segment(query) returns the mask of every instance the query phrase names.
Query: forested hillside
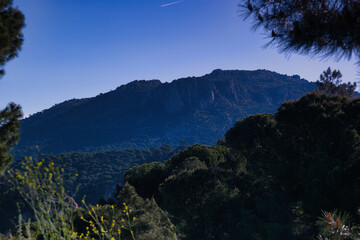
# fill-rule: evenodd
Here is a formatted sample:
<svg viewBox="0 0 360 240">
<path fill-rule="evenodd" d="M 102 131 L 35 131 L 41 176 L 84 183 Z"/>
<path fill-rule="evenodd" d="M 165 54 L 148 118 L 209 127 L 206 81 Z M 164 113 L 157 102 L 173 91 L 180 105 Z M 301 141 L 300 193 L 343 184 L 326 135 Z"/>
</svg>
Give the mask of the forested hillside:
<svg viewBox="0 0 360 240">
<path fill-rule="evenodd" d="M 237 240 L 274 239 L 314 239 L 319 231 L 317 222 L 323 211 L 335 211 L 349 214 L 353 224 L 360 224 L 360 219 L 357 213 L 360 201 L 360 99 L 351 99 L 344 97 L 314 93 L 302 97 L 299 101 L 285 102 L 275 114 L 260 114 L 251 116 L 237 122 L 225 135 L 225 140 L 213 146 L 194 145 L 176 155 L 164 163 L 152 163 L 134 167 L 126 173 L 125 180 L 134 187 L 137 193 L 144 198 L 155 199 L 160 208 L 168 212 L 171 220 L 176 226 L 179 239 L 232 239 Z M 329 229 L 332 217 L 328 213 L 327 218 Z M 345 228 L 340 220 L 336 220 L 340 228 Z"/>
<path fill-rule="evenodd" d="M 218 239 L 251 240 L 266 239 L 270 240 L 287 239 L 299 240 L 316 238 L 320 231 L 331 228 L 327 234 L 333 234 L 331 229 L 339 229 L 350 236 L 358 236 L 358 229 L 351 226 L 360 225 L 360 219 L 358 213 L 360 198 L 360 121 L 360 98 L 352 98 L 335 95 L 329 95 L 313 92 L 297 100 L 283 103 L 276 113 L 252 115 L 237 122 L 226 132 L 224 140 L 219 140 L 216 145 L 209 146 L 196 144 L 177 153 L 165 162 L 161 162 L 176 152 L 168 146 L 149 151 L 129 150 L 120 154 L 129 161 L 118 160 L 115 153 L 64 154 L 59 157 L 39 156 L 45 158 L 43 163 L 35 163 L 35 167 L 45 164 L 45 172 L 48 166 L 64 162 L 70 164 L 65 169 L 66 184 L 72 188 L 76 182 L 84 184 L 80 189 L 81 194 L 85 193 L 92 202 L 98 194 L 102 194 L 117 181 L 121 182 L 118 176 L 128 167 L 134 166 L 125 173 L 124 184 L 116 187 L 114 196 L 110 201 L 101 200 L 96 209 L 107 219 L 111 219 L 111 214 L 108 210 L 116 207 L 116 214 L 120 214 L 122 205 L 134 210 L 134 232 L 138 239 L 146 239 L 150 236 L 160 239 Z M 8 192 L 2 203 L 8 206 L 2 214 L 8 214 L 11 206 L 16 209 L 14 199 L 18 198 L 15 192 Z M 76 232 L 85 234 L 86 222 L 78 218 L 74 223 Z M 89 218 L 93 210 L 86 212 L 80 209 L 76 212 L 83 218 Z M 12 218 L 8 215 L 7 220 L 2 226 L 9 226 Z M 19 172 L 18 177 L 22 179 L 28 175 Z M 4 181 L 6 191 L 2 191 L 2 195 L 9 190 Z M 71 180 L 78 173 L 78 180 Z M 25 210 L 26 216 L 31 216 L 29 211 Z M 51 175 L 45 174 L 46 180 Z"/>
<path fill-rule="evenodd" d="M 200 77 L 192 77 L 175 80 L 170 83 L 162 83 L 158 80 L 146 81 L 135 81 L 119 87 L 110 92 L 86 99 L 74 99 L 58 104 L 51 108 L 35 114 L 21 121 L 21 140 L 14 153 L 21 154 L 24 149 L 33 148 L 37 144 L 43 153 L 56 153 L 76 151 L 104 151 L 131 148 L 141 148 L 146 149 L 166 144 L 177 146 L 183 141 L 190 143 L 215 144 L 218 138 L 222 138 L 227 129 L 238 120 L 252 114 L 261 113 L 273 113 L 285 101 L 297 99 L 315 88 L 315 84 L 302 79 L 298 76 L 291 77 L 264 70 L 250 71 L 230 71 L 216 70 L 211 73 Z"/>
<path fill-rule="evenodd" d="M 121 151 L 114 151 L 95 153 L 70 153 L 62 154 L 57 156 L 53 155 L 45 155 L 33 156 L 35 159 L 44 160 L 44 165 L 48 165 L 51 162 L 64 169 L 66 183 L 71 195 L 76 194 L 74 197 L 79 204 L 84 197 L 88 203 L 97 203 L 102 198 L 107 199 L 112 196 L 116 189 L 116 185 L 124 185 L 124 174 L 128 169 L 137 165 L 157 161 L 163 161 L 168 159 L 178 151 L 185 148 L 184 146 L 177 149 L 174 149 L 167 145 L 158 148 L 153 148 L 149 150 L 129 149 Z M 4 232 L 15 226 L 18 213 L 17 203 L 20 203 L 22 207 L 26 206 L 21 197 L 18 195 L 16 190 L 10 188 L 8 175 L 0 178 L 0 217 L 0 232 Z M 18 161 L 11 165 L 11 169 L 21 169 L 21 162 Z M 28 215 L 29 211 L 23 209 L 23 214 Z"/>
</svg>

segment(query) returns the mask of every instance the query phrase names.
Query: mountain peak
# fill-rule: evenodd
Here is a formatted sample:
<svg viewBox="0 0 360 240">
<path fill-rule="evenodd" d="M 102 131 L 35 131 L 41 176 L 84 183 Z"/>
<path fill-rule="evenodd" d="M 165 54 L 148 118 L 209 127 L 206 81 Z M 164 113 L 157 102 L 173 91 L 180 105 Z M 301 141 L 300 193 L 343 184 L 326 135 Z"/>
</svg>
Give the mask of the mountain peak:
<svg viewBox="0 0 360 240">
<path fill-rule="evenodd" d="M 131 89 L 144 90 L 148 90 L 158 86 L 162 84 L 160 80 L 135 80 L 123 85 L 119 86 L 116 90 L 121 89 Z"/>
<path fill-rule="evenodd" d="M 57 153 L 69 151 L 96 151 L 100 149 L 148 148 L 168 144 L 175 145 L 184 140 L 190 144 L 196 143 L 212 144 L 222 137 L 226 130 L 235 122 L 251 114 L 262 113 L 273 113 L 285 101 L 297 99 L 316 87 L 314 83 L 310 83 L 298 77 L 291 77 L 264 70 L 248 71 L 216 69 L 209 74 L 199 77 L 182 78 L 168 83 L 162 83 L 158 80 L 137 80 L 121 86 L 112 91 L 89 99 L 68 101 L 26 119 L 22 121 L 22 136 L 19 147 L 40 145 L 43 152 L 52 152 Z"/>
</svg>

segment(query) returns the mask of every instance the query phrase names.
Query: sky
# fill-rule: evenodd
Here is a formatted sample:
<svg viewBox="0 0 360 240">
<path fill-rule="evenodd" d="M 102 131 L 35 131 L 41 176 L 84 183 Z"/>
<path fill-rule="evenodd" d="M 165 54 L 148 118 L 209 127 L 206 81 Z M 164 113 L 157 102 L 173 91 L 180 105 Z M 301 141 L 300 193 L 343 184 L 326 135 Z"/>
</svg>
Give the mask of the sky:
<svg viewBox="0 0 360 240">
<path fill-rule="evenodd" d="M 251 22 L 245 21 L 240 16 L 238 5 L 240 0 L 184 0 L 180 1 L 168 0 L 14 0 L 14 4 L 25 14 L 27 27 L 23 30 L 25 41 L 18 57 L 5 66 L 6 74 L 0 81 L 0 109 L 4 108 L 11 101 L 21 105 L 25 116 L 41 111 L 63 101 L 75 98 L 92 97 L 109 91 L 134 80 L 143 80 L 158 79 L 165 82 L 188 76 L 201 76 L 219 68 L 226 70 L 236 69 L 243 70 L 265 69 L 288 75 L 298 75 L 310 81 L 316 81 L 321 73 L 329 66 L 342 72 L 344 81 L 359 81 L 355 60 L 343 60 L 338 62 L 294 54 L 288 56 L 279 53 L 276 48 L 262 48 L 269 40 L 263 31 L 251 31 Z"/>
</svg>

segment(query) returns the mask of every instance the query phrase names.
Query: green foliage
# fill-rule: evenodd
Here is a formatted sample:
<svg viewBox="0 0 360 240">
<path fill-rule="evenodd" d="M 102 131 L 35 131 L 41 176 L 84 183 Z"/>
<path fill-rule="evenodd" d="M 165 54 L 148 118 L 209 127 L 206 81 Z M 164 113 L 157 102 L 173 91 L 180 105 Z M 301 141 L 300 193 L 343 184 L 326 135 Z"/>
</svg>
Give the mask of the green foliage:
<svg viewBox="0 0 360 240">
<path fill-rule="evenodd" d="M 232 189 L 223 182 L 224 177 L 224 173 L 210 171 L 203 169 L 198 169 L 193 172 L 186 170 L 178 175 L 169 177 L 160 187 L 161 199 L 160 206 L 167 211 L 173 216 L 173 220 L 179 230 L 183 235 L 180 237 L 187 239 L 210 239 L 213 235 L 222 234 L 224 237 L 229 236 L 229 230 L 235 226 L 237 222 L 227 221 L 224 215 L 231 219 L 230 207 L 237 207 L 229 205 L 233 197 L 237 195 L 238 189 Z M 232 213 L 237 212 L 234 208 Z"/>
<path fill-rule="evenodd" d="M 259 191 L 258 187 L 248 175 L 244 175 L 245 169 L 239 171 L 235 168 L 229 168 L 225 163 L 239 161 L 241 166 L 246 164 L 244 157 L 237 157 L 229 153 L 228 149 L 222 146 L 214 147 L 202 147 L 202 152 L 197 145 L 195 149 L 189 148 L 186 152 L 173 157 L 171 161 L 179 162 L 179 156 L 183 156 L 181 164 L 176 165 L 169 174 L 169 176 L 160 186 L 160 198 L 159 203 L 161 207 L 167 211 L 173 216 L 172 220 L 179 230 L 179 236 L 183 239 L 257 239 L 256 235 L 261 238 L 265 239 L 275 234 L 289 236 L 289 229 L 286 230 L 286 223 L 290 218 L 281 212 L 285 211 L 279 205 L 274 203 L 270 196 L 266 192 Z M 214 164 L 206 158 L 199 164 L 200 155 L 206 156 L 211 149 L 213 153 L 217 147 L 218 153 L 216 158 L 221 160 Z M 275 211 L 274 217 L 270 214 L 265 213 L 270 209 Z M 268 230 L 260 231 L 261 226 L 266 226 Z M 270 224 L 275 224 L 279 227 L 269 228 Z M 192 153 L 194 157 L 184 157 Z M 196 166 L 189 169 L 189 165 Z M 180 171 L 180 166 L 183 167 Z"/>
<path fill-rule="evenodd" d="M 125 172 L 130 168 L 137 165 L 157 161 L 163 161 L 171 157 L 177 151 L 166 146 L 159 148 L 154 148 L 149 150 L 131 149 L 120 151 L 114 151 L 95 153 L 72 153 L 62 154 L 58 156 L 48 155 L 40 156 L 47 161 L 53 161 L 59 164 L 66 164 L 65 171 L 71 174 L 79 173 L 79 178 L 74 182 L 74 186 L 80 185 L 79 190 L 79 196 L 87 195 L 86 196 L 87 201 L 94 204 L 102 197 L 109 198 L 115 190 L 116 184 L 123 184 Z"/>
<path fill-rule="evenodd" d="M 52 162 L 45 166 L 45 161 L 34 162 L 30 156 L 22 164 L 22 169 L 8 170 L 11 177 L 8 182 L 13 182 L 15 187 L 28 205 L 29 205 L 34 215 L 34 220 L 32 224 L 29 220 L 25 225 L 20 214 L 18 230 L 18 238 L 37 239 L 40 235 L 42 239 L 71 239 L 74 231 L 74 214 L 78 205 L 65 189 L 63 174 L 64 169 L 56 165 Z M 24 224 L 27 231 L 23 236 L 22 229 Z"/>
<path fill-rule="evenodd" d="M 10 183 L 8 182 L 9 178 L 2 177 L 0 181 L 0 217 L 1 215 L 0 222 L 0 233 L 7 233 L 18 224 L 18 218 L 19 212 L 18 205 L 22 210 L 22 215 L 25 217 L 32 214 L 31 210 L 27 206 L 27 204 L 23 201 L 21 196 L 17 190 L 12 188 Z"/>
<path fill-rule="evenodd" d="M 135 189 L 140 196 L 153 196 L 161 208 L 170 214 L 171 220 L 176 226 L 179 239 L 256 239 L 256 235 L 265 238 L 271 236 L 290 236 L 290 231 L 286 224 L 290 220 L 280 205 L 275 203 L 264 191 L 260 190 L 258 184 L 252 183 L 251 176 L 245 175 L 246 159 L 238 152 L 223 146 L 208 146 L 194 145 L 179 153 L 163 164 L 145 165 L 131 169 L 125 176 L 131 176 L 130 184 L 136 183 Z M 161 166 L 163 178 L 149 177 L 148 173 L 159 168 Z M 149 181 L 154 182 L 151 188 L 153 192 L 149 194 L 149 189 L 137 186 L 150 185 Z M 259 232 L 261 227 L 266 225 L 266 230 Z M 267 210 L 272 209 L 271 214 L 266 214 Z M 270 216 L 276 211 L 275 217 Z M 252 226 L 247 222 L 253 222 Z"/>
<path fill-rule="evenodd" d="M 125 172 L 130 168 L 136 165 L 156 161 L 163 161 L 171 157 L 177 151 L 168 146 L 164 146 L 160 148 L 155 148 L 148 150 L 131 149 L 120 151 L 115 151 L 96 153 L 69 153 L 58 156 L 50 155 L 41 155 L 37 157 L 45 160 L 45 164 L 53 162 L 57 165 L 62 165 L 66 173 L 65 178 L 66 187 L 71 191 L 75 192 L 77 187 L 78 194 L 74 197 L 78 203 L 85 194 L 87 202 L 95 205 L 101 197 L 108 199 L 116 189 L 116 184 L 123 184 Z M 20 197 L 16 192 L 10 190 L 7 182 L 8 176 L 0 178 L 0 216 L 8 216 L 5 218 L 0 218 L 0 232 L 5 232 L 16 224 L 17 209 L 16 202 L 22 204 L 24 215 L 31 215 L 31 211 L 26 208 Z M 15 161 L 12 166 L 15 169 L 21 169 L 20 161 Z M 68 176 L 73 176 L 78 173 L 77 179 L 66 178 Z M 38 156 L 38 153 L 33 156 Z"/>
<path fill-rule="evenodd" d="M 125 181 L 129 183 L 136 188 L 141 197 L 145 198 L 149 198 L 157 196 L 157 190 L 160 183 L 165 180 L 166 174 L 166 169 L 164 164 L 159 162 L 152 162 L 152 163 L 140 165 L 141 166 L 136 166 L 127 171 L 125 175 Z"/>
<path fill-rule="evenodd" d="M 355 212 L 360 199 L 359 176 L 353 173 L 360 170 L 360 164 L 358 156 L 360 150 L 359 146 L 360 140 L 360 129 L 354 126 L 359 120 L 348 113 L 353 111 L 351 106 L 360 104 L 358 100 L 352 100 L 343 97 L 312 94 L 304 97 L 296 102 L 284 104 L 276 115 L 278 129 L 281 135 L 277 143 L 279 147 L 275 151 L 273 166 L 272 171 L 278 180 L 292 196 L 303 201 L 305 210 L 309 211 L 314 215 L 319 215 L 319 209 L 330 210 L 337 208 L 349 212 Z"/>
<path fill-rule="evenodd" d="M 226 147 L 220 146 L 204 146 L 197 144 L 196 144 L 183 151 L 182 151 L 175 155 L 171 160 L 171 161 L 166 162 L 166 163 L 169 167 L 174 168 L 178 167 L 178 165 L 183 163 L 184 159 L 186 160 L 186 159 L 194 157 L 198 159 L 199 161 L 205 163 L 207 167 L 208 166 L 216 166 L 224 162 L 225 162 L 225 154 L 228 153 L 228 149 Z"/>
<path fill-rule="evenodd" d="M 0 112 L 0 175 L 2 175 L 6 167 L 10 164 L 12 160 L 12 156 L 9 155 L 10 150 L 14 147 L 14 144 L 18 143 L 20 132 L 20 122 L 19 120 L 22 116 L 21 107 L 11 102 L 5 109 Z"/>
<path fill-rule="evenodd" d="M 131 238 L 133 232 L 136 239 L 203 239 L 270 240 L 287 239 L 297 240 L 318 237 L 332 239 L 348 239 L 336 237 L 338 232 L 352 234 L 352 239 L 358 238 L 356 231 L 360 219 L 356 212 L 359 207 L 360 197 L 360 133 L 360 99 L 343 97 L 339 95 L 328 95 L 315 92 L 298 100 L 284 103 L 275 114 L 264 114 L 254 115 L 237 122 L 225 135 L 225 140 L 214 146 L 193 145 L 177 153 L 170 159 L 164 162 L 149 162 L 166 155 L 172 148 L 166 147 L 148 152 L 130 150 L 122 153 L 131 160 L 141 156 L 138 163 L 146 163 L 138 166 L 115 161 L 110 164 L 112 158 L 116 159 L 114 152 L 108 153 L 109 163 L 105 153 L 94 153 L 89 155 L 75 154 L 62 155 L 62 160 L 70 164 L 63 169 L 72 176 L 79 169 L 79 180 L 83 176 L 96 175 L 89 169 L 101 170 L 105 180 L 106 168 L 132 167 L 125 175 L 125 185 L 116 189 L 115 200 L 101 201 L 101 206 L 91 207 L 79 211 L 74 226 L 77 237 L 88 233 L 86 227 L 96 227 L 96 230 L 90 230 L 89 236 L 106 237 L 106 231 L 114 235 L 119 228 L 131 231 L 124 231 L 122 237 Z M 332 213 L 331 217 L 334 221 L 323 222 L 328 215 L 317 221 L 323 210 L 328 212 L 338 208 L 340 212 L 348 212 L 353 222 L 349 223 L 340 214 Z M 80 165 L 85 163 L 83 156 L 100 157 L 94 161 L 89 161 L 90 166 Z M 117 221 L 129 215 L 127 226 L 121 227 Z M 123 212 L 123 201 L 134 212 Z M 91 192 L 91 184 L 86 186 L 90 179 L 80 180 Z M 46 156 L 43 164 L 49 164 L 53 158 Z M 103 187 L 110 182 L 100 180 L 98 185 Z M 101 229 L 102 224 L 108 224 L 104 228 L 103 236 Z M 91 225 L 90 218 L 95 219 Z"/>
<path fill-rule="evenodd" d="M 23 36 L 22 32 L 21 32 L 25 25 L 24 20 L 24 16 L 21 12 L 17 7 L 13 7 L 13 0 L 0 0 L 0 33 L 1 31 L 0 38 L 0 77 L 4 75 L 5 72 L 3 68 L 6 63 L 7 62 L 17 56 L 18 52 L 21 48 L 23 41 Z"/>
<path fill-rule="evenodd" d="M 337 95 L 352 97 L 354 94 L 357 84 L 355 83 L 351 84 L 350 82 L 346 83 L 342 83 L 341 79 L 342 75 L 339 71 L 333 70 L 335 71 L 331 71 L 330 67 L 320 75 L 320 79 L 316 83 L 318 87 L 320 92 L 331 95 L 339 94 Z"/>
<path fill-rule="evenodd" d="M 123 228 L 131 231 L 121 236 L 130 239 L 132 230 L 137 239 L 227 239 L 245 240 L 310 239 L 319 235 L 318 226 L 322 238 L 336 239 L 336 230 L 353 232 L 360 221 L 359 215 L 354 214 L 359 207 L 360 197 L 360 107 L 360 99 L 314 92 L 298 100 L 284 103 L 275 114 L 264 114 L 254 115 L 237 122 L 225 135 L 225 140 L 214 146 L 193 145 L 175 154 L 169 161 L 150 162 L 170 155 L 175 152 L 167 146 L 149 151 L 137 150 L 122 151 L 121 156 L 143 165 L 135 166 L 125 161 L 117 161 L 116 152 L 84 154 L 73 153 L 61 155 L 61 160 L 46 155 L 43 164 L 48 165 L 52 161 L 69 163 L 63 170 L 73 176 L 79 170 L 79 178 L 87 191 L 96 192 L 96 188 L 118 183 L 105 175 L 114 176 L 112 171 L 119 172 L 127 168 L 132 167 L 125 175 L 125 186 L 117 188 L 116 200 L 102 201 L 102 206 L 96 207 L 94 212 L 91 207 L 78 213 L 87 221 L 76 220 L 74 226 L 76 232 L 86 236 L 91 217 L 98 219 L 97 230 L 92 231 L 91 235 L 101 233 L 102 215 L 107 227 L 103 228 L 106 233 L 115 231 L 119 226 L 112 226 L 112 219 L 123 219 L 122 202 L 128 203 L 129 208 L 134 209 L 133 215 L 136 219 Z M 348 212 L 354 223 L 348 224 L 341 216 L 335 213 L 331 216 L 334 221 L 333 228 L 328 231 L 322 227 L 330 225 L 317 220 L 322 210 L 329 212 L 336 208 L 341 212 Z M 95 175 L 93 179 L 87 177 Z"/>
<path fill-rule="evenodd" d="M 25 25 L 24 20 L 24 15 L 19 11 L 17 7 L 13 7 L 13 0 L 0 0 L 0 78 L 5 74 L 4 65 L 9 61 L 18 55 L 18 52 L 21 48 L 23 41 L 22 29 Z M 22 116 L 21 107 L 13 103 L 9 103 L 7 107 L 0 112 L 0 175 L 2 175 L 7 165 L 11 163 L 12 159 L 8 152 L 12 149 L 14 144 L 18 142 L 20 130 L 20 124 L 19 120 Z"/>
<path fill-rule="evenodd" d="M 135 192 L 134 188 L 126 184 L 124 187 L 118 189 L 116 196 L 117 201 L 116 205 L 108 204 L 92 206 L 87 204 L 83 198 L 82 202 L 83 208 L 69 195 L 65 187 L 65 183 L 68 178 L 64 178 L 65 172 L 63 166 L 58 166 L 53 162 L 46 164 L 45 160 L 37 161 L 33 161 L 30 156 L 22 164 L 22 169 L 7 170 L 11 177 L 9 180 L 28 204 L 33 212 L 33 216 L 24 222 L 23 215 L 19 215 L 19 224 L 16 228 L 16 232 L 9 234 L 7 239 L 42 239 L 46 240 L 95 239 L 105 240 L 122 239 L 142 240 L 149 239 L 177 239 L 174 227 L 165 213 L 152 201 L 142 199 Z M 124 202 L 129 202 L 129 206 Z"/>
<path fill-rule="evenodd" d="M 325 240 L 323 239 L 334 240 L 358 240 L 360 236 L 359 227 L 355 226 L 350 226 L 350 216 L 347 214 L 342 214 L 336 211 L 332 212 L 326 212 L 324 211 L 318 221 L 317 220 L 317 225 L 320 229 L 319 240 Z"/>
<path fill-rule="evenodd" d="M 244 153 L 248 161 L 248 170 L 260 179 L 265 180 L 265 186 L 271 187 L 272 191 L 294 202 L 302 202 L 305 213 L 310 215 L 314 220 L 319 214 L 321 209 L 330 210 L 337 208 L 349 212 L 356 212 L 360 198 L 359 187 L 360 179 L 356 171 L 360 171 L 359 153 L 360 133 L 358 115 L 359 99 L 350 99 L 343 97 L 313 93 L 305 96 L 298 101 L 285 103 L 281 107 L 271 120 L 266 116 L 251 117 L 237 123 L 226 135 L 226 143 Z M 252 129 L 256 134 L 247 133 L 246 129 L 249 129 L 249 122 L 258 118 L 258 125 L 252 124 Z"/>
<path fill-rule="evenodd" d="M 169 213 L 171 221 L 175 224 L 179 239 L 310 239 L 319 233 L 315 223 L 322 210 L 329 211 L 336 209 L 354 214 L 359 207 L 360 198 L 359 179 L 360 163 L 360 99 L 352 99 L 338 95 L 334 96 L 316 93 L 303 96 L 300 100 L 284 103 L 275 114 L 261 114 L 248 117 L 238 122 L 225 134 L 225 141 L 220 141 L 217 146 L 194 145 L 178 153 L 166 162 L 149 164 L 130 169 L 126 175 L 129 184 L 133 185 L 140 196 L 154 199 L 161 209 Z M 360 222 L 358 215 L 351 214 L 355 224 Z"/>
<path fill-rule="evenodd" d="M 276 124 L 273 124 L 272 130 L 268 134 L 247 138 L 240 138 L 233 138 L 231 134 L 240 131 L 247 126 L 247 120 L 238 123 L 233 129 L 228 132 L 226 140 L 231 146 L 237 146 L 239 150 L 243 151 L 250 154 L 245 156 L 251 159 L 250 163 L 260 161 L 259 157 L 266 157 L 269 164 L 263 165 L 264 169 L 276 173 L 276 176 L 282 179 L 278 182 L 283 182 L 288 186 L 288 190 L 296 192 L 302 196 L 309 195 L 297 188 L 302 181 L 320 179 L 325 176 L 319 176 L 320 169 L 325 174 L 333 168 L 338 169 L 334 165 L 348 162 L 354 165 L 353 155 L 357 153 L 358 130 L 353 126 L 359 121 L 348 113 L 353 111 L 348 111 L 344 110 L 354 105 L 358 100 L 351 101 L 345 98 L 334 96 L 334 97 L 316 94 L 312 94 L 304 97 L 300 100 L 296 102 L 290 102 L 283 105 L 275 116 Z M 314 169 L 311 177 L 308 175 L 311 164 Z M 265 132 L 268 127 L 257 126 Z M 259 146 L 263 156 L 258 156 L 258 150 Z M 253 143 L 245 147 L 244 142 Z M 249 149 L 253 149 L 252 153 Z"/>
<path fill-rule="evenodd" d="M 78 231 L 73 233 L 75 239 L 94 239 L 94 238 L 102 240 L 120 239 L 130 239 L 135 240 L 135 235 L 133 229 L 134 223 L 138 221 L 134 216 L 133 209 L 129 208 L 124 201 L 123 206 L 116 207 L 113 205 L 105 205 L 101 206 L 97 204 L 96 206 L 87 206 L 84 199 L 82 202 L 85 206 L 86 209 L 84 211 L 80 210 L 81 214 L 80 220 L 77 221 L 76 224 Z"/>
<path fill-rule="evenodd" d="M 176 240 L 177 238 L 175 226 L 171 222 L 166 213 L 160 208 L 158 206 L 154 200 L 146 199 L 145 200 L 138 195 L 130 184 L 126 184 L 122 187 L 118 187 L 117 191 L 115 195 L 117 200 L 118 200 L 119 204 L 124 204 L 121 202 L 125 202 L 134 210 L 133 214 L 136 218 L 132 227 L 137 240 L 147 240 L 152 239 L 165 240 Z"/>
<path fill-rule="evenodd" d="M 254 24 L 254 29 L 261 27 L 267 31 L 271 40 L 269 45 L 274 44 L 283 52 L 295 52 L 315 55 L 320 54 L 324 56 L 334 56 L 339 59 L 343 57 L 349 58 L 354 54 L 359 57 L 360 40 L 359 35 L 360 23 L 357 18 L 360 14 L 360 3 L 356 0 L 329 0 L 325 1 L 311 0 L 281 0 L 277 1 L 269 0 L 244 0 L 241 9 L 243 10 L 245 18 L 251 17 Z"/>
</svg>

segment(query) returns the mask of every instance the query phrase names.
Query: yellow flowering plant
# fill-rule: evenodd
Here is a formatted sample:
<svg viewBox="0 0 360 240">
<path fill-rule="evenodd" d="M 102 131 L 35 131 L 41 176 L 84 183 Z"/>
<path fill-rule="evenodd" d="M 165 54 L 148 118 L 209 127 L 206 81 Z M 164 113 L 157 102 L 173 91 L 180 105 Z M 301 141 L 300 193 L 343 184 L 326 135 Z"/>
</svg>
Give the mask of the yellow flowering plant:
<svg viewBox="0 0 360 240">
<path fill-rule="evenodd" d="M 98 206 L 100 205 L 88 206 L 83 199 L 82 202 L 86 209 L 85 214 L 81 216 L 81 220 L 87 224 L 86 232 L 81 234 L 79 238 L 88 239 L 92 239 L 92 237 L 96 237 L 96 239 L 107 240 L 124 239 L 125 235 L 130 237 L 133 240 L 135 240 L 133 229 L 132 229 L 134 222 L 136 219 L 132 214 L 132 209 L 127 206 L 125 202 L 123 204 L 123 208 L 119 217 L 116 213 L 114 205 Z"/>
<path fill-rule="evenodd" d="M 132 210 L 124 202 L 120 219 L 115 219 L 115 205 L 102 206 L 96 205 L 95 206 L 87 205 L 83 199 L 81 205 L 85 208 L 80 207 L 65 189 L 65 179 L 75 180 L 78 175 L 70 176 L 65 176 L 64 167 L 58 166 L 53 162 L 48 162 L 43 159 L 39 161 L 35 161 L 32 157 L 26 157 L 19 169 L 12 169 L 8 170 L 9 180 L 13 187 L 17 189 L 24 200 L 30 207 L 33 212 L 33 217 L 32 221 L 25 221 L 20 213 L 19 218 L 19 224 L 17 232 L 15 236 L 10 235 L 8 239 L 36 239 L 40 238 L 46 240 L 94 239 L 109 240 L 122 239 L 126 236 L 136 240 L 132 228 L 134 222 L 136 218 L 132 215 Z M 79 220 L 87 225 L 85 232 L 79 230 L 74 224 Z M 105 207 L 111 214 L 100 214 Z"/>
<path fill-rule="evenodd" d="M 34 229 L 36 230 L 33 235 L 42 236 L 43 239 L 73 239 L 75 213 L 78 208 L 78 205 L 72 197 L 67 192 L 65 188 L 64 177 L 64 171 L 63 167 L 55 166 L 54 162 L 47 163 L 44 159 L 35 162 L 32 157 L 25 157 L 20 169 L 11 169 L 6 172 L 10 175 L 9 182 L 18 190 L 20 194 L 33 211 L 34 220 L 31 224 Z M 21 214 L 19 218 L 20 220 L 19 225 L 20 231 L 23 226 Z M 33 237 L 26 233 L 27 238 L 30 239 Z M 22 239 L 25 237 L 21 234 L 18 238 Z"/>
</svg>

